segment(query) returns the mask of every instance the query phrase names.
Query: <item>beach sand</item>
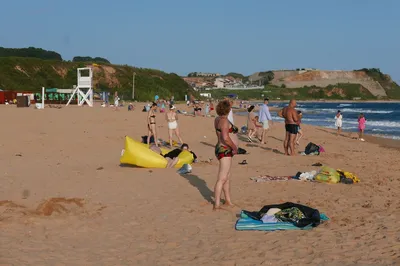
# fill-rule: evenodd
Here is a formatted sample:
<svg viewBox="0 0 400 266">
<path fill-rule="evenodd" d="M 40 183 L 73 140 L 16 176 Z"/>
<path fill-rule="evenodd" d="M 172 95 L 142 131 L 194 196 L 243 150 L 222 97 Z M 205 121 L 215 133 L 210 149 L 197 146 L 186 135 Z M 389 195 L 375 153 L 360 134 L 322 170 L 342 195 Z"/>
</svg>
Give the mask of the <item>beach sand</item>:
<svg viewBox="0 0 400 266">
<path fill-rule="evenodd" d="M 147 133 L 146 114 L 141 112 L 143 104 L 137 104 L 137 109 L 130 113 L 126 108 L 114 112 L 111 108 L 68 107 L 39 110 L 0 105 L 0 118 L 2 122 L 0 133 L 0 168 L 1 172 L 0 211 L 1 240 L 0 265 L 400 265 L 400 150 L 395 141 L 369 137 L 365 143 L 352 139 L 353 134 L 346 133 L 338 137 L 327 129 L 303 125 L 305 136 L 301 141 L 300 150 L 310 141 L 322 145 L 327 151 L 319 156 L 303 156 L 289 157 L 282 155 L 283 125 L 275 122 L 270 132 L 267 145 L 240 143 L 251 154 L 235 156 L 232 171 L 232 197 L 238 207 L 223 211 L 212 211 L 212 195 L 219 163 L 214 158 L 215 133 L 213 129 L 213 118 L 180 116 L 179 123 L 183 139 L 203 161 L 213 158 L 211 163 L 202 162 L 194 164 L 192 174 L 181 176 L 173 169 L 143 169 L 118 166 L 125 135 L 138 139 Z M 308 205 L 328 215 L 331 220 L 309 231 L 282 231 L 276 232 L 236 231 L 234 227 L 240 209 L 259 210 L 263 205 L 281 203 L 288 201 Z M 355 173 L 362 181 L 355 185 L 314 183 L 298 181 L 254 183 L 249 177 L 264 174 L 281 176 L 294 175 L 299 171 L 318 170 L 312 164 L 316 162 Z M 167 127 L 163 114 L 156 114 L 159 136 L 167 140 Z M 237 126 L 245 125 L 245 117 L 235 116 Z M 249 165 L 238 165 L 245 158 Z"/>
</svg>

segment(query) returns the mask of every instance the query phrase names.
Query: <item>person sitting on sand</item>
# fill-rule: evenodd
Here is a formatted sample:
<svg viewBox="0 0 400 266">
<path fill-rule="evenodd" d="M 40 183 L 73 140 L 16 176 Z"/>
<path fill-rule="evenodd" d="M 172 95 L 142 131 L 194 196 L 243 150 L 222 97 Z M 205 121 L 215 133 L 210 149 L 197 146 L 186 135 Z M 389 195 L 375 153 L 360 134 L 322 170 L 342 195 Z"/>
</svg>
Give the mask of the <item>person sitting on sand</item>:
<svg viewBox="0 0 400 266">
<path fill-rule="evenodd" d="M 150 143 L 150 137 L 154 135 L 155 145 L 159 146 L 158 145 L 157 133 L 156 129 L 155 112 L 157 108 L 157 104 L 155 103 L 153 103 L 148 113 L 147 120 L 148 132 L 147 143 Z"/>
<path fill-rule="evenodd" d="M 215 147 L 215 155 L 219 161 L 219 165 L 218 176 L 214 189 L 214 210 L 220 209 L 221 194 L 224 192 L 225 198 L 225 204 L 229 206 L 233 206 L 230 195 L 230 180 L 232 160 L 233 156 L 238 153 L 238 148 L 232 140 L 229 133 L 234 131 L 234 127 L 232 123 L 228 120 L 228 115 L 231 109 L 231 104 L 228 99 L 223 101 L 219 102 L 217 106 L 216 111 L 219 116 L 215 118 L 214 125 L 218 141 Z"/>
<path fill-rule="evenodd" d="M 180 135 L 180 134 L 177 121 L 178 120 L 178 116 L 176 112 L 176 108 L 174 105 L 170 105 L 169 107 L 169 111 L 166 112 L 166 119 L 168 122 L 169 141 L 171 148 L 173 144 L 172 138 L 174 133 L 176 135 L 180 142 L 181 143 L 183 143 L 183 141 Z"/>
<path fill-rule="evenodd" d="M 285 155 L 288 155 L 295 156 L 295 142 L 296 136 L 298 132 L 298 127 L 297 123 L 299 119 L 298 120 L 298 115 L 296 109 L 295 111 L 296 104 L 297 106 L 296 101 L 294 99 L 290 100 L 290 101 L 288 106 L 282 109 L 282 116 L 285 120 L 285 129 L 286 133 L 284 143 L 284 147 Z M 290 152 L 289 154 L 289 150 L 290 148 Z"/>
<path fill-rule="evenodd" d="M 358 121 L 359 127 L 358 125 L 359 131 L 359 140 L 364 141 L 365 141 L 364 138 L 363 138 L 366 125 L 366 119 L 363 113 L 360 113 L 359 118 L 358 116 Z"/>
<path fill-rule="evenodd" d="M 173 150 L 162 156 L 168 160 L 167 167 L 165 168 L 171 168 L 175 166 L 178 163 L 179 159 L 178 157 L 181 152 L 185 150 L 186 150 L 192 153 L 195 162 L 197 159 L 197 157 L 195 153 L 190 150 L 188 144 L 183 143 L 181 147 Z"/>
<path fill-rule="evenodd" d="M 335 117 L 335 126 L 337 129 L 337 134 L 338 136 L 341 132 L 342 126 L 342 118 L 343 118 L 340 110 L 339 109 Z"/>
<path fill-rule="evenodd" d="M 298 110 L 300 111 L 297 111 L 297 112 L 299 119 L 297 123 L 298 127 L 298 132 L 296 138 L 296 145 L 300 145 L 299 140 L 300 142 L 300 140 L 303 136 L 304 135 L 300 125 L 301 124 L 301 120 L 303 113 L 302 115 L 302 111 Z"/>
</svg>

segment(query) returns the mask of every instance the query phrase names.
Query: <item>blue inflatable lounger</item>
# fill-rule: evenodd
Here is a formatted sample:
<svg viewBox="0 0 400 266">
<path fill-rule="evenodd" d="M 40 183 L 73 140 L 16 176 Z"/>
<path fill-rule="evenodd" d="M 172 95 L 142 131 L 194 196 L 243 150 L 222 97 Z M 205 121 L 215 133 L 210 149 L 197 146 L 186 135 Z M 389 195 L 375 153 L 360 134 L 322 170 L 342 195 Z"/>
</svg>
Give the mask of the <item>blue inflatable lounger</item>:
<svg viewBox="0 0 400 266">
<path fill-rule="evenodd" d="M 321 223 L 330 219 L 326 215 L 322 213 L 320 214 L 318 210 L 303 205 L 287 202 L 288 203 L 281 204 L 264 206 L 259 212 L 251 212 L 243 210 L 240 215 L 240 217 L 237 221 L 235 227 L 236 230 L 243 231 L 249 230 L 256 231 L 266 231 L 289 230 L 308 230 L 319 225 Z M 287 221 L 263 222 L 261 217 L 262 217 L 267 213 L 269 209 L 274 209 L 278 208 L 282 210 L 293 210 L 294 207 L 304 213 L 305 217 L 296 223 L 296 222 L 291 221 L 289 216 Z"/>
</svg>

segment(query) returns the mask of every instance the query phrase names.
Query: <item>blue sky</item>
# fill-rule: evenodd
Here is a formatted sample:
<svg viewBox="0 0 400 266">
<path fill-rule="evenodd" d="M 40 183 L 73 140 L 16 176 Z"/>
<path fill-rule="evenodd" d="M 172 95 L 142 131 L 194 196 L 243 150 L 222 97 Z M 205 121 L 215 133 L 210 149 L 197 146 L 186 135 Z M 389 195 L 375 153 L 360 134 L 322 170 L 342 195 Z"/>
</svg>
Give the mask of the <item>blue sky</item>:
<svg viewBox="0 0 400 266">
<path fill-rule="evenodd" d="M 57 51 L 68 61 L 74 56 L 98 56 L 107 58 L 113 63 L 160 69 L 169 72 L 174 72 L 183 75 L 193 71 L 221 72 L 239 72 L 247 75 L 257 71 L 276 69 L 290 69 L 304 67 L 312 67 L 332 70 L 339 69 L 350 70 L 366 67 L 377 67 L 391 75 L 396 81 L 400 81 L 400 0 L 302 0 L 271 1 L 265 0 L 139 0 L 15 0 L 2 2 L 2 10 L 0 18 L 0 46 L 9 47 L 25 47 L 32 46 Z"/>
</svg>

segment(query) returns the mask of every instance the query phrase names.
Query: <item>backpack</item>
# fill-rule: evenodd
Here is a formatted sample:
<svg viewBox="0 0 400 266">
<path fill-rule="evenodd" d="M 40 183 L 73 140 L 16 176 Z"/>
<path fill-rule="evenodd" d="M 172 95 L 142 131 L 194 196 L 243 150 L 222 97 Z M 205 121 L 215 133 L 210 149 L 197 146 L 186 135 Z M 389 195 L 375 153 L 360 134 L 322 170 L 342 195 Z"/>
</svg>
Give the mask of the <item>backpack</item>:
<svg viewBox="0 0 400 266">
<path fill-rule="evenodd" d="M 305 154 L 307 154 L 307 155 L 315 152 L 319 152 L 319 146 L 311 142 L 306 146 L 305 150 Z"/>
</svg>

